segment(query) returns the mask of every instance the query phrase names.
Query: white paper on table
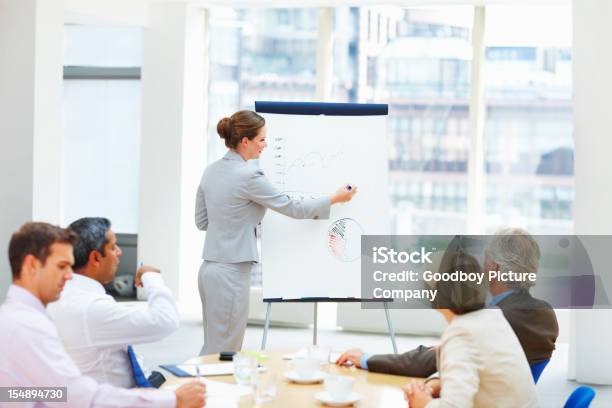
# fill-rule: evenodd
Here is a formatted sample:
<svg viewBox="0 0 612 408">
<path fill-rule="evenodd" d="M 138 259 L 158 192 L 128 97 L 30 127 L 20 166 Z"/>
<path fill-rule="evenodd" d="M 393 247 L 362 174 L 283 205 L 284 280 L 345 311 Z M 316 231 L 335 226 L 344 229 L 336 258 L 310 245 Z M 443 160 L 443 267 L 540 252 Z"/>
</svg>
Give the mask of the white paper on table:
<svg viewBox="0 0 612 408">
<path fill-rule="evenodd" d="M 239 397 L 229 396 L 229 397 L 217 395 L 218 396 L 206 396 L 206 408 L 238 408 Z"/>
<path fill-rule="evenodd" d="M 304 348 L 303 348 L 298 351 L 294 353 L 285 355 L 282 358 L 285 360 L 291 360 L 295 359 L 308 358 L 308 350 Z M 335 363 L 342 354 L 342 352 L 336 351 L 331 351 L 329 355 L 329 359 L 328 363 Z"/>
<path fill-rule="evenodd" d="M 329 363 L 335 364 L 335 363 L 340 357 L 343 353 L 338 351 L 331 351 L 329 357 Z"/>
<path fill-rule="evenodd" d="M 201 376 L 209 376 L 232 375 L 234 372 L 233 362 L 227 363 L 203 364 L 198 364 L 199 371 Z M 183 365 L 177 365 L 177 369 L 178 368 L 195 377 L 199 376 L 198 375 L 195 364 L 185 364 Z"/>
<path fill-rule="evenodd" d="M 207 397 L 226 397 L 230 396 L 240 398 L 241 396 L 248 395 L 252 394 L 252 387 L 248 386 L 227 383 L 205 379 L 201 380 L 206 384 L 206 391 Z"/>
<path fill-rule="evenodd" d="M 307 358 L 308 356 L 308 350 L 305 348 L 303 348 L 298 351 L 297 352 L 285 355 L 283 357 L 284 360 L 291 360 L 299 358 Z"/>
<path fill-rule="evenodd" d="M 207 407 L 209 407 L 208 400 L 212 398 L 216 399 L 220 399 L 224 398 L 228 400 L 234 397 L 237 401 L 242 396 L 252 394 L 252 387 L 239 385 L 217 381 L 205 379 L 200 380 L 206 385 Z M 185 383 L 181 382 L 182 383 L 177 383 L 163 387 L 164 390 L 169 390 L 174 391 Z"/>
</svg>

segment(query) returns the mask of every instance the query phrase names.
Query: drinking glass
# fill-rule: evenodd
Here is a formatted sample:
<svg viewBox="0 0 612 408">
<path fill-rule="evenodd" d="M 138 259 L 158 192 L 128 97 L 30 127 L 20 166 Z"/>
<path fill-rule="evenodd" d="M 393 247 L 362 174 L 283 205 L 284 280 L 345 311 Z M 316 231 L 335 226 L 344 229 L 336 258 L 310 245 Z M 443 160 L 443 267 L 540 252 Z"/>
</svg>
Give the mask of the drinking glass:
<svg viewBox="0 0 612 408">
<path fill-rule="evenodd" d="M 233 358 L 234 376 L 237 384 L 242 385 L 254 385 L 256 380 L 257 372 L 257 360 L 251 355 L 244 353 L 240 352 L 235 354 Z"/>
<path fill-rule="evenodd" d="M 256 376 L 254 391 L 255 404 L 258 405 L 266 403 L 273 401 L 276 396 L 277 390 L 276 378 L 275 374 L 268 372 L 258 372 Z"/>
</svg>

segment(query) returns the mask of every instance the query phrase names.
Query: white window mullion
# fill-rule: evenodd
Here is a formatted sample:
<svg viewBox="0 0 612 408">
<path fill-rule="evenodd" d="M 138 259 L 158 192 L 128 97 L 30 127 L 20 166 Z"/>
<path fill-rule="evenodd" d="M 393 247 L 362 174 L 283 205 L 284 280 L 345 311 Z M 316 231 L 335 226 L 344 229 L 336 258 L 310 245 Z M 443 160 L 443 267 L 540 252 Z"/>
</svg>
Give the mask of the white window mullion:
<svg viewBox="0 0 612 408">
<path fill-rule="evenodd" d="M 484 58 L 485 18 L 486 12 L 484 6 L 477 6 L 474 10 L 474 18 L 472 32 L 472 45 L 473 53 L 471 67 L 469 111 L 469 137 L 468 184 L 468 204 L 467 233 L 472 234 L 484 233 L 484 194 L 485 190 L 484 157 L 484 126 L 486 113 L 484 95 Z"/>
<path fill-rule="evenodd" d="M 328 101 L 331 99 L 333 78 L 333 44 L 334 12 L 332 7 L 323 7 L 319 8 L 318 23 L 317 51 L 316 54 L 317 61 L 316 70 L 316 99 L 319 101 Z"/>
</svg>

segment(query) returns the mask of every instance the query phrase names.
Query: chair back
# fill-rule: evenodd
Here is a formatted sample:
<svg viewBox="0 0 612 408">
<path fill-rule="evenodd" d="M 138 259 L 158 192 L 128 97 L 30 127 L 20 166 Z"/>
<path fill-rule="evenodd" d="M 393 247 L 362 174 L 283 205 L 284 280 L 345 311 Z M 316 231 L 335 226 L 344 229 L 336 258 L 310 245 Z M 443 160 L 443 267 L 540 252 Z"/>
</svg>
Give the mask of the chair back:
<svg viewBox="0 0 612 408">
<path fill-rule="evenodd" d="M 576 388 L 569 397 L 564 406 L 564 408 L 588 408 L 590 405 L 596 394 L 595 390 L 589 387 L 585 386 L 581 386 Z"/>
</svg>

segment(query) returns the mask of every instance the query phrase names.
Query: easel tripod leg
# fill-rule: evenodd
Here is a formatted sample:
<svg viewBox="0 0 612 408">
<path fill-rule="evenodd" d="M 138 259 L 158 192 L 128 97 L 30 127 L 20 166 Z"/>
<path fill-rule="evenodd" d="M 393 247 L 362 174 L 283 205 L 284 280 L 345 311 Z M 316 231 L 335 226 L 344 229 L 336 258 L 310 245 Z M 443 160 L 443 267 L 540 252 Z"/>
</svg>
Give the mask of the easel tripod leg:
<svg viewBox="0 0 612 408">
<path fill-rule="evenodd" d="M 388 304 L 387 302 L 383 302 L 386 317 L 388 328 L 392 343 L 393 350 L 395 354 L 398 354 L 398 351 L 396 343 L 395 334 L 391 320 L 389 311 Z"/>
<path fill-rule="evenodd" d="M 314 302 L 314 316 L 313 335 L 313 345 L 316 346 L 317 344 L 317 338 L 318 320 L 318 315 L 317 317 L 318 311 L 318 303 L 316 302 Z"/>
<path fill-rule="evenodd" d="M 271 307 L 272 303 L 268 301 L 266 315 L 264 326 L 264 329 L 261 347 L 261 351 L 265 350 L 267 338 L 267 336 L 269 328 L 270 319 Z"/>
</svg>

